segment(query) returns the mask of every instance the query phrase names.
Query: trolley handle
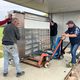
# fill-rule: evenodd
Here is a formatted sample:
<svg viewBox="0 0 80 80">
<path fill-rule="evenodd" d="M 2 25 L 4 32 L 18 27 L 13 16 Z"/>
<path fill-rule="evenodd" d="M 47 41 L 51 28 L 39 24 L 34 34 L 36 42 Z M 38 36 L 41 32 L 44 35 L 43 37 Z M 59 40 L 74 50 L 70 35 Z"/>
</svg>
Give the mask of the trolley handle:
<svg viewBox="0 0 80 80">
<path fill-rule="evenodd" d="M 53 57 L 60 46 L 63 40 L 62 37 L 59 43 L 54 51 L 50 57 L 48 61 L 49 62 Z"/>
</svg>

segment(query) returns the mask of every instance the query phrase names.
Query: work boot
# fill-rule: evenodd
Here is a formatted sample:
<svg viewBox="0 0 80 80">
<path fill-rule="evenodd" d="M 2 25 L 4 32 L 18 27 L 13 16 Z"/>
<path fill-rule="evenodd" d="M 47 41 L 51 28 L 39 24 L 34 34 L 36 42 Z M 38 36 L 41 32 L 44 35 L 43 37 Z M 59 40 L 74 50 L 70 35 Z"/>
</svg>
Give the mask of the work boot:
<svg viewBox="0 0 80 80">
<path fill-rule="evenodd" d="M 80 59 L 78 63 L 79 65 L 80 63 Z"/>
<path fill-rule="evenodd" d="M 25 72 L 23 71 L 21 72 L 16 74 L 16 77 L 19 77 L 25 74 Z"/>
<path fill-rule="evenodd" d="M 7 77 L 8 73 L 3 73 L 3 76 L 6 77 Z"/>
</svg>

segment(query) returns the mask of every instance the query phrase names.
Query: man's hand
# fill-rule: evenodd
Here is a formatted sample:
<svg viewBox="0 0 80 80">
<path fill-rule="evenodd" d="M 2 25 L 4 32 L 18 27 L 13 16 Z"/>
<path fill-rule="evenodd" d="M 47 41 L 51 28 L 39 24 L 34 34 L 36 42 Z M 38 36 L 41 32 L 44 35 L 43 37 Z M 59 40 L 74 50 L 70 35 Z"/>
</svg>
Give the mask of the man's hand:
<svg viewBox="0 0 80 80">
<path fill-rule="evenodd" d="M 65 37 L 69 36 L 65 33 L 63 33 L 62 36 L 61 40 L 62 39 L 63 40 L 67 38 Z"/>
<path fill-rule="evenodd" d="M 63 33 L 62 36 L 69 37 L 69 34 Z"/>
<path fill-rule="evenodd" d="M 67 39 L 65 38 L 67 37 L 62 35 L 61 39 L 63 40 Z"/>
<path fill-rule="evenodd" d="M 66 37 L 69 37 L 69 34 L 65 34 Z"/>
</svg>

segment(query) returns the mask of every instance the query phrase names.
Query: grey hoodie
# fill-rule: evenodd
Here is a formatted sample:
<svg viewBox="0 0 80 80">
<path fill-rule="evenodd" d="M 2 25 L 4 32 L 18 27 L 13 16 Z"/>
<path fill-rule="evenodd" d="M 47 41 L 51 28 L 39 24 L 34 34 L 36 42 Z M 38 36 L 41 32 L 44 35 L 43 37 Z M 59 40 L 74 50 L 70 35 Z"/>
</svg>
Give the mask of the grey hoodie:
<svg viewBox="0 0 80 80">
<path fill-rule="evenodd" d="M 6 42 L 10 42 L 14 44 L 15 42 L 16 44 L 18 39 L 19 40 L 20 39 L 20 35 L 19 30 L 15 25 L 11 23 L 12 24 L 7 24 L 4 29 L 3 34 L 2 44 L 6 44 Z"/>
</svg>

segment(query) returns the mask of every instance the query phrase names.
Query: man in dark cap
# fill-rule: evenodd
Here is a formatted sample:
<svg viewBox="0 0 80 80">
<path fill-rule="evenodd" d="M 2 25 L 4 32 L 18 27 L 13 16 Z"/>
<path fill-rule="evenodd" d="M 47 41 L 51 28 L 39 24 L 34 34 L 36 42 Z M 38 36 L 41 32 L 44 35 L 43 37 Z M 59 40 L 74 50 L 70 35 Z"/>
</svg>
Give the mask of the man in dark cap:
<svg viewBox="0 0 80 80">
<path fill-rule="evenodd" d="M 71 43 L 71 52 L 72 58 L 71 63 L 70 63 L 66 66 L 70 67 L 74 66 L 76 63 L 76 52 L 80 44 L 80 31 L 79 26 L 78 28 L 72 20 L 67 22 L 68 28 L 68 29 L 64 34 L 63 32 L 62 36 L 69 37 L 69 39 Z"/>
<path fill-rule="evenodd" d="M 57 23 L 53 22 L 55 21 L 50 21 L 50 39 L 51 47 L 52 51 L 54 48 L 54 44 L 55 46 L 57 35 L 58 31 L 57 30 L 58 26 Z"/>
</svg>

